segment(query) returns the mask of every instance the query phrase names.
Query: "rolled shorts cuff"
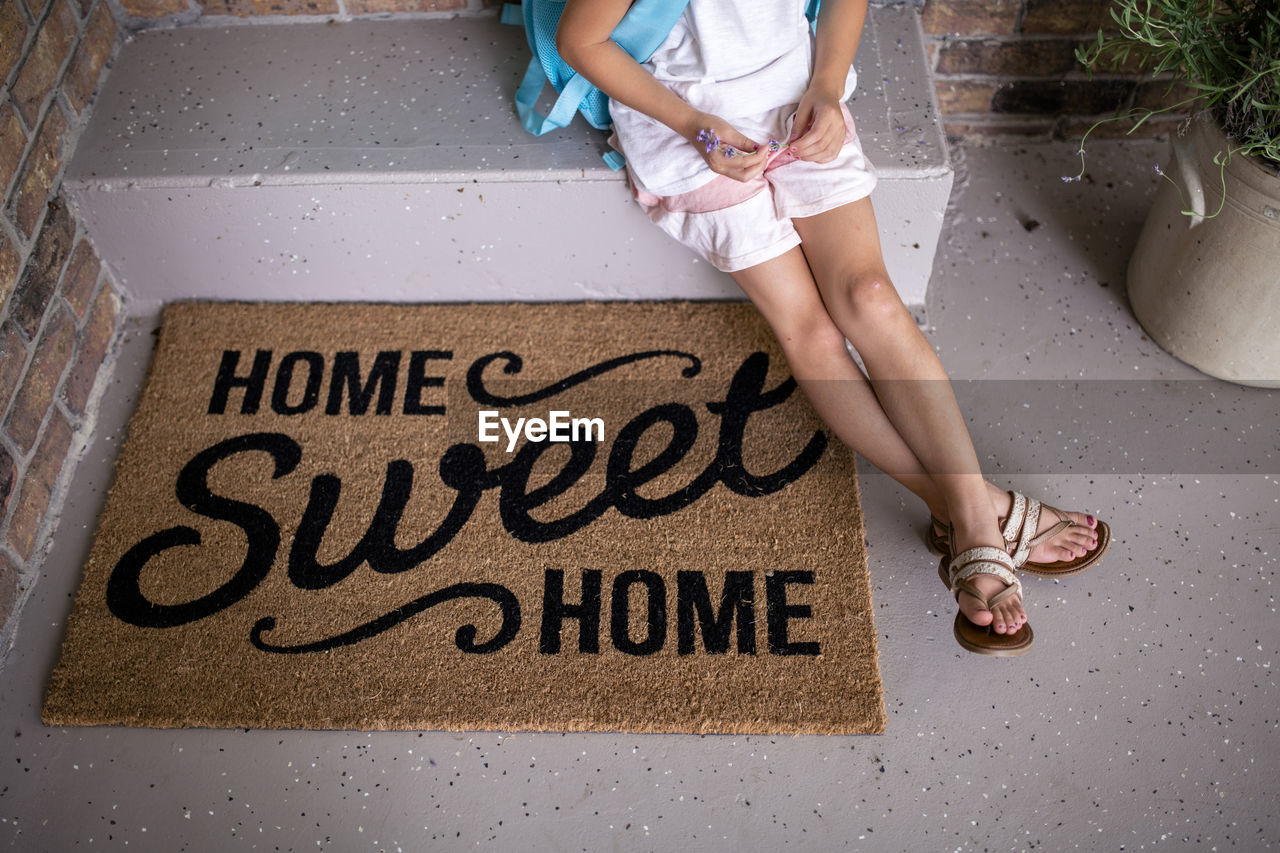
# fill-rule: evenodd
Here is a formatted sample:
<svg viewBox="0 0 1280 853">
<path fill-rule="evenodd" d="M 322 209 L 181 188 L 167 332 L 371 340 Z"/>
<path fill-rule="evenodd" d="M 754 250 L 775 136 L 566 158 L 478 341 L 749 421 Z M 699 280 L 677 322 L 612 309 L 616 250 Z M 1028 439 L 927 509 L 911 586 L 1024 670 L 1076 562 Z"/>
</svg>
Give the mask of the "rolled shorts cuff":
<svg viewBox="0 0 1280 853">
<path fill-rule="evenodd" d="M 752 267 L 780 256 L 794 247 L 801 245 L 801 239 L 798 233 L 793 230 L 788 234 L 784 235 L 771 245 L 746 254 L 730 258 L 708 253 L 705 258 L 722 272 L 731 273 Z"/>
</svg>

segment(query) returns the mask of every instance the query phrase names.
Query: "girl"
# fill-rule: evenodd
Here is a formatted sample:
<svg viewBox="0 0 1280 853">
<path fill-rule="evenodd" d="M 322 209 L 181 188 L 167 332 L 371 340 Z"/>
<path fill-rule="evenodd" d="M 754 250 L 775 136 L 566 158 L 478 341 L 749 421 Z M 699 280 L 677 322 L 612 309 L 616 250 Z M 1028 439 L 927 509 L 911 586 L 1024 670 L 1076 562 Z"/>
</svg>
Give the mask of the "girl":
<svg viewBox="0 0 1280 853">
<path fill-rule="evenodd" d="M 868 0 L 824 0 L 814 36 L 805 17 L 805 0 L 693 0 L 659 50 L 642 66 L 609 39 L 632 0 L 567 0 L 556 41 L 563 59 L 609 96 L 617 147 L 625 155 L 636 198 L 659 227 L 732 276 L 761 312 L 777 336 L 793 374 L 817 412 L 841 440 L 921 498 L 933 514 L 931 541 L 946 552 L 939 571 L 959 602 L 955 633 L 963 647 L 985 654 L 1020 655 L 1033 643 L 1015 568 L 1053 575 L 1073 574 L 1095 564 L 1109 542 L 1109 530 L 1090 516 L 1049 509 L 985 482 L 960 411 L 938 358 L 898 296 L 886 272 L 869 195 L 875 183 L 844 104 L 857 81 L 852 66 Z M 867 370 L 864 375 L 845 347 L 851 341 Z"/>
</svg>

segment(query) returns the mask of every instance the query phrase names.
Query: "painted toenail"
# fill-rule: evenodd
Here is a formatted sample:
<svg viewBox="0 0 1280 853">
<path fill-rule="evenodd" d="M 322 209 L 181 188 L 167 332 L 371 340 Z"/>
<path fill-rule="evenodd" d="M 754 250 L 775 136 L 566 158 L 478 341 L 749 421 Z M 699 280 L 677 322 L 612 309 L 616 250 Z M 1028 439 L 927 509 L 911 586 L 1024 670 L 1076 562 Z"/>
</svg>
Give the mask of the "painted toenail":
<svg viewBox="0 0 1280 853">
<path fill-rule="evenodd" d="M 1087 519 L 1090 525 L 1094 525 L 1095 521 L 1094 517 L 1088 514 Z"/>
</svg>

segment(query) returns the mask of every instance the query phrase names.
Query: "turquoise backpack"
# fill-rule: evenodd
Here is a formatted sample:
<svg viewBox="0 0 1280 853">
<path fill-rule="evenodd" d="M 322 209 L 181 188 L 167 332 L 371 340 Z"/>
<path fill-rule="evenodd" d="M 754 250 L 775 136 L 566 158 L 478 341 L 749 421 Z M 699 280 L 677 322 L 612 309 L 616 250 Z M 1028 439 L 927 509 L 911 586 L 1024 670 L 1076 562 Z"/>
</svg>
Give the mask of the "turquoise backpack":
<svg viewBox="0 0 1280 853">
<path fill-rule="evenodd" d="M 525 128 L 535 136 L 569 125 L 575 112 L 580 112 L 592 127 L 607 131 L 612 125 L 608 110 L 608 97 L 564 62 L 556 50 L 555 35 L 566 0 L 524 0 L 519 4 L 506 3 L 502 11 L 502 23 L 523 25 L 533 55 L 515 98 L 518 113 Z M 636 0 L 612 33 L 611 38 L 638 62 L 644 63 L 666 38 L 691 0 Z M 543 116 L 534 106 L 544 85 L 549 82 L 559 94 L 550 112 Z M 624 161 L 620 154 L 611 151 L 603 156 L 612 169 L 620 169 Z M 816 21 L 820 0 L 809 0 L 806 13 L 812 23 Z"/>
</svg>

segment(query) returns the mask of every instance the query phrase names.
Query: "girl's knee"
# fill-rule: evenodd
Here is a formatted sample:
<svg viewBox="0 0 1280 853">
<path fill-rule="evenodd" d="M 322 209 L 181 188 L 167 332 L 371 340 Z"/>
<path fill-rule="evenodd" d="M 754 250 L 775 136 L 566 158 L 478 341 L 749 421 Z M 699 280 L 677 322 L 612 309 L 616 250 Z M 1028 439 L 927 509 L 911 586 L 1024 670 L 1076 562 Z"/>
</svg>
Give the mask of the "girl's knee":
<svg viewBox="0 0 1280 853">
<path fill-rule="evenodd" d="M 793 318 L 786 328 L 775 329 L 778 339 L 789 362 L 795 365 L 803 362 L 818 361 L 836 356 L 848 357 L 844 334 L 824 309 L 819 306 L 818 310 L 805 315 Z"/>
<path fill-rule="evenodd" d="M 853 272 L 842 277 L 837 284 L 823 295 L 831 305 L 833 313 L 843 314 L 850 322 L 875 327 L 882 327 L 887 323 L 907 321 L 914 323 L 887 274 L 881 270 Z"/>
</svg>

